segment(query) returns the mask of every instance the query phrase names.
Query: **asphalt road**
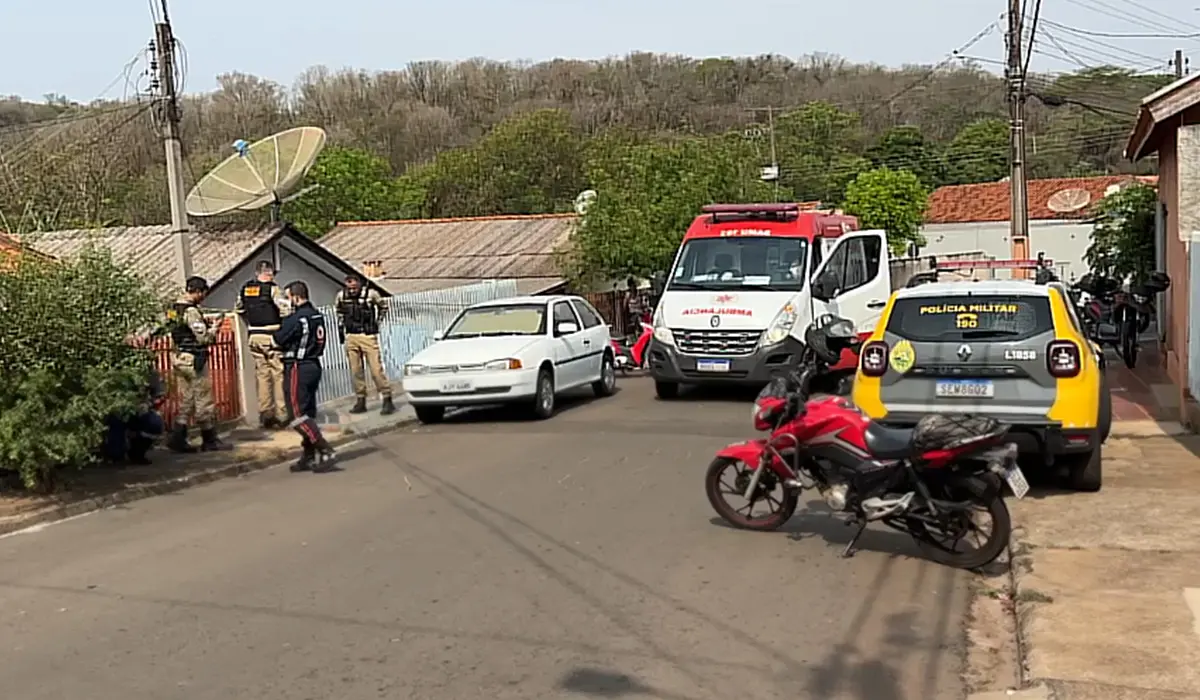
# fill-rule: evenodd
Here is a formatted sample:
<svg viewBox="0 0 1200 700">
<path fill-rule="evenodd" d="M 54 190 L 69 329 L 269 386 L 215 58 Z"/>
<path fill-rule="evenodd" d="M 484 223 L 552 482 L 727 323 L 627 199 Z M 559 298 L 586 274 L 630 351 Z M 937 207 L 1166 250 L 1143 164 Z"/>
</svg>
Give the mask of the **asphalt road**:
<svg viewBox="0 0 1200 700">
<path fill-rule="evenodd" d="M 959 678 L 965 643 L 966 575 L 922 561 L 902 535 L 869 531 L 854 559 L 838 558 L 851 530 L 823 515 L 797 516 L 784 533 L 739 532 L 717 524 L 703 494 L 702 475 L 716 447 L 750 436 L 747 398 L 705 397 L 667 403 L 655 401 L 648 380 L 626 379 L 612 399 L 574 402 L 549 422 L 527 422 L 496 411 L 472 415 L 435 428 L 415 428 L 343 450 L 345 472 L 297 476 L 279 468 L 109 510 L 0 540 L 0 684 L 4 696 L 24 700 L 288 700 L 572 698 L 935 699 L 964 697 Z"/>
</svg>

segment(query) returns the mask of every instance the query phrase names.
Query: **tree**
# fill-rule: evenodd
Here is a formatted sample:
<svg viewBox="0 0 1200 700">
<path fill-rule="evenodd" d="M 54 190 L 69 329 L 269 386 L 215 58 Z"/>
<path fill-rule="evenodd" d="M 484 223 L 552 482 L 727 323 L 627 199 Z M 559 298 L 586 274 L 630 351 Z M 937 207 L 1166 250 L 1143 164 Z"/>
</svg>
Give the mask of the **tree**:
<svg viewBox="0 0 1200 700">
<path fill-rule="evenodd" d="M 797 110 L 784 114 L 775 120 L 777 152 L 781 169 L 781 183 L 803 200 L 817 200 L 830 203 L 840 201 L 845 185 L 861 171 L 870 167 L 869 161 L 861 157 L 864 138 L 858 115 L 824 102 L 809 102 Z"/>
<path fill-rule="evenodd" d="M 733 202 L 770 201 L 774 189 L 758 179 L 757 150 L 739 135 L 702 138 L 692 137 L 652 143 L 631 143 L 627 136 L 616 135 L 603 139 L 587 151 L 587 182 L 598 192 L 564 256 L 570 277 L 584 285 L 634 275 L 646 277 L 668 268 L 686 230 L 703 205 L 719 201 Z"/>
<path fill-rule="evenodd" d="M 1157 195 L 1156 188 L 1137 182 L 1101 200 L 1094 207 L 1097 217 L 1090 244 L 1085 254 L 1085 260 L 1093 272 L 1108 277 L 1133 283 L 1143 282 L 1156 268 L 1155 236 Z"/>
<path fill-rule="evenodd" d="M 1009 151 L 1009 127 L 1006 121 L 990 118 L 977 121 L 967 125 L 956 135 L 946 149 L 946 159 L 950 184 L 963 184 L 998 181 L 1009 175 L 1008 155 Z"/>
<path fill-rule="evenodd" d="M 401 192 L 385 160 L 364 150 L 334 146 L 324 150 L 304 180 L 303 187 L 318 186 L 284 206 L 285 217 L 301 231 L 314 238 L 322 237 L 340 221 L 388 220 L 403 217 Z"/>
<path fill-rule="evenodd" d="M 162 307 L 139 280 L 112 259 L 106 250 L 89 249 L 71 261 L 55 261 L 25 254 L 0 272 L 0 305 L 6 321 L 0 325 L 0 374 L 4 379 L 4 389 L 0 394 L 0 472 L 15 472 L 28 489 L 51 488 L 56 467 L 81 467 L 92 461 L 103 435 L 105 418 L 112 413 L 127 415 L 133 412 L 144 393 L 151 357 L 123 343 L 127 335 L 154 322 Z"/>
<path fill-rule="evenodd" d="M 916 175 L 926 189 L 931 190 L 941 185 L 946 178 L 946 165 L 936 147 L 926 141 L 919 127 L 911 125 L 901 125 L 888 130 L 882 135 L 877 143 L 868 149 L 866 154 L 874 167 L 884 167 L 894 170 L 906 170 Z"/>
<path fill-rule="evenodd" d="M 859 174 L 846 188 L 845 211 L 858 217 L 861 227 L 865 229 L 882 229 L 886 231 L 890 250 L 894 254 L 899 254 L 906 250 L 910 243 L 925 244 L 919 230 L 927 207 L 928 193 L 916 176 L 908 171 L 894 171 L 887 168 L 879 168 Z"/>
</svg>

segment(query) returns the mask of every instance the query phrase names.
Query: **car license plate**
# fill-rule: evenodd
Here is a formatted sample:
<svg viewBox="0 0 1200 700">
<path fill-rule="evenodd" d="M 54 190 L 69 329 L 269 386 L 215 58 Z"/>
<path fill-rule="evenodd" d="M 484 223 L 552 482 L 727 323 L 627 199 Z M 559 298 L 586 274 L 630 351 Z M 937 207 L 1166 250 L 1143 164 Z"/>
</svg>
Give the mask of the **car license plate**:
<svg viewBox="0 0 1200 700">
<path fill-rule="evenodd" d="M 1022 471 L 1018 465 L 1012 464 L 1005 472 L 1004 479 L 1017 499 L 1021 499 L 1028 494 L 1030 487 Z"/>
<path fill-rule="evenodd" d="M 469 393 L 474 391 L 474 387 L 473 382 L 466 380 L 452 380 L 443 382 L 441 389 L 442 393 Z"/>
<path fill-rule="evenodd" d="M 994 398 L 994 383 L 990 380 L 968 380 L 949 380 L 937 381 L 935 390 L 937 397 L 954 398 Z"/>
<path fill-rule="evenodd" d="M 696 367 L 697 371 L 706 372 L 730 372 L 730 362 L 727 360 L 697 360 Z"/>
</svg>

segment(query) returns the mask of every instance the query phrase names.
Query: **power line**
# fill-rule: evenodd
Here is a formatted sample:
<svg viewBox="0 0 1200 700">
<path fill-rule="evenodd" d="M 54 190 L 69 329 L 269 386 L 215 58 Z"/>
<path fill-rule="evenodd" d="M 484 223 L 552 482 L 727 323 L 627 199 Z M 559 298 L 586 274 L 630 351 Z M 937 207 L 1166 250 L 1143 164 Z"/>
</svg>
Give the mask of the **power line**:
<svg viewBox="0 0 1200 700">
<path fill-rule="evenodd" d="M 1133 25 L 1156 31 L 1174 32 L 1174 28 L 1155 22 L 1146 20 L 1100 0 L 1066 0 L 1070 3 L 1091 11 L 1117 19 Z"/>
<path fill-rule="evenodd" d="M 1091 37 L 1139 39 L 1195 39 L 1200 38 L 1200 32 L 1192 33 L 1131 33 L 1101 32 L 1074 27 L 1056 22 L 1044 18 L 1043 22 L 1054 27 L 1077 34 Z"/>
<path fill-rule="evenodd" d="M 1031 29 L 1028 36 L 1028 40 L 1031 49 L 1036 37 L 1042 4 L 1042 0 L 1035 0 L 1034 12 Z M 1031 58 L 1032 58 L 1032 51 L 1029 51 L 1026 56 L 1024 65 L 1021 74 L 1023 79 L 1027 77 Z"/>
</svg>

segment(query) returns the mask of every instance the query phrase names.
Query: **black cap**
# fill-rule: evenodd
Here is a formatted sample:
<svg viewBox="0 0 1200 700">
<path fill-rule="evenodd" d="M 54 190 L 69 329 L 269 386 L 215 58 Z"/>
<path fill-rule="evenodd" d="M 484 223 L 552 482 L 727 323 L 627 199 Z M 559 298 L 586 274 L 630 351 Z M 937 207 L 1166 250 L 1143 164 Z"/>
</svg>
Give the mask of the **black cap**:
<svg viewBox="0 0 1200 700">
<path fill-rule="evenodd" d="M 208 283 L 203 277 L 197 276 L 192 276 L 187 279 L 185 285 L 186 292 L 188 293 L 209 292 L 209 287 Z"/>
</svg>

